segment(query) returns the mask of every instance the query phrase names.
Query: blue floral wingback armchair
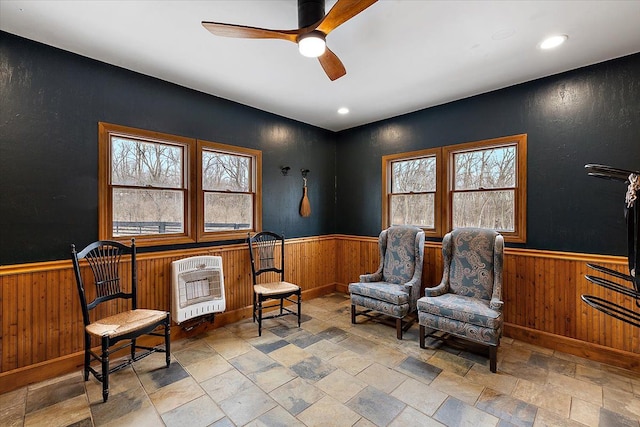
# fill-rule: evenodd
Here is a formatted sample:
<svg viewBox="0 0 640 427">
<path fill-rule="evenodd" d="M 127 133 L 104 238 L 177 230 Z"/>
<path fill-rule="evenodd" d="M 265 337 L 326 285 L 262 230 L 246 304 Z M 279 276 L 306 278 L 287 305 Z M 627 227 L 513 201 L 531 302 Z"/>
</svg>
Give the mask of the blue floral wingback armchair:
<svg viewBox="0 0 640 427">
<path fill-rule="evenodd" d="M 402 339 L 402 332 L 411 326 L 412 322 L 402 322 L 407 315 L 415 312 L 417 300 L 420 294 L 423 263 L 425 234 L 422 229 L 411 226 L 393 226 L 386 230 L 383 230 L 379 237 L 380 263 L 376 273 L 360 275 L 360 283 L 351 283 L 348 288 L 351 295 L 351 322 L 355 324 L 357 315 L 364 315 L 370 317 L 369 312 L 374 311 L 395 318 L 395 323 L 398 339 Z M 356 306 L 364 307 L 366 310 L 357 313 Z"/>
<path fill-rule="evenodd" d="M 420 347 L 425 348 L 425 337 L 427 328 L 439 330 L 465 339 L 489 346 L 490 370 L 496 372 L 497 349 L 502 333 L 503 322 L 502 307 L 503 254 L 504 248 L 503 237 L 493 230 L 474 228 L 458 228 L 444 236 L 442 246 L 444 268 L 441 284 L 433 288 L 425 288 L 425 296 L 419 299 L 417 303 L 420 328 Z"/>
</svg>

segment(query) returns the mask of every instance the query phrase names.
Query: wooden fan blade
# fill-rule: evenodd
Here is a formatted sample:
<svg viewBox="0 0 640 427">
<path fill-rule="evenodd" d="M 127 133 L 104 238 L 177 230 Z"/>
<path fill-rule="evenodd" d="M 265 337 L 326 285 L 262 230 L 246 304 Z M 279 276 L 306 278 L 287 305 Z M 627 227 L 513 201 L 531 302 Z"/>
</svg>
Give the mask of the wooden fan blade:
<svg viewBox="0 0 640 427">
<path fill-rule="evenodd" d="M 227 37 L 239 38 L 262 39 L 278 39 L 287 40 L 296 43 L 298 35 L 303 31 L 299 30 L 274 30 L 238 25 L 203 21 L 202 23 L 203 27 L 215 35 Z"/>
<path fill-rule="evenodd" d="M 324 54 L 317 58 L 318 59 L 322 67 L 329 78 L 333 81 L 345 75 L 346 74 L 346 70 L 343 64 L 337 56 L 327 47 Z"/>
<path fill-rule="evenodd" d="M 370 6 L 377 2 L 377 0 L 338 0 L 322 21 L 316 28 L 318 30 L 327 35 L 336 28 L 345 22 L 363 11 Z"/>
</svg>

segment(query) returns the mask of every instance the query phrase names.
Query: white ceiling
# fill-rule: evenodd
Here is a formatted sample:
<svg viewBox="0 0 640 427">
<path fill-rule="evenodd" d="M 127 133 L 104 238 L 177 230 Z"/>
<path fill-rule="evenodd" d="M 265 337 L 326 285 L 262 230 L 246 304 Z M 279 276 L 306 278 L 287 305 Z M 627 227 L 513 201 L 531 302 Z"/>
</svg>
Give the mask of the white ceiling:
<svg viewBox="0 0 640 427">
<path fill-rule="evenodd" d="M 125 1 L 0 0 L 0 28 L 4 31 L 184 86 L 334 131 L 340 130 L 482 93 L 640 51 L 640 1 L 467 1 L 381 0 L 331 33 L 327 38 L 328 47 L 344 62 L 348 74 L 333 82 L 328 79 L 316 59 L 302 57 L 293 43 L 281 40 L 252 40 L 215 37 L 199 24 L 204 20 L 278 29 L 297 29 L 297 0 Z M 570 38 L 564 46 L 552 51 L 541 51 L 536 46 L 545 36 L 566 33 Z M 352 112 L 344 117 L 335 112 L 343 105 Z M 327 12 L 336 0 L 327 0 Z"/>
</svg>

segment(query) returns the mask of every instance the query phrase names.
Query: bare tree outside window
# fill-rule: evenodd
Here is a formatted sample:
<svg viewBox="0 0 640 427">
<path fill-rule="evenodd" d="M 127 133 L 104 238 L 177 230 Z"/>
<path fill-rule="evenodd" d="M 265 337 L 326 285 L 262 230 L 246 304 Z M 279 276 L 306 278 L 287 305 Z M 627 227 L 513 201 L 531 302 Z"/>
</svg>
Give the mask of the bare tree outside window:
<svg viewBox="0 0 640 427">
<path fill-rule="evenodd" d="M 435 223 L 436 164 L 436 156 L 430 156 L 391 162 L 391 192 L 389 196 L 389 219 L 390 225 L 412 225 L 433 230 Z"/>
<path fill-rule="evenodd" d="M 111 139 L 111 168 L 113 232 L 113 237 L 137 235 L 184 233 L 184 146 L 139 140 L 113 135 Z"/>
<path fill-rule="evenodd" d="M 134 236 L 138 246 L 154 246 L 245 239 L 248 231 L 261 230 L 262 216 L 262 152 L 258 150 L 114 124 L 98 122 L 98 234 L 100 240 L 128 241 Z"/>
<path fill-rule="evenodd" d="M 513 232 L 515 228 L 515 198 L 517 149 L 515 145 L 453 153 L 453 162 L 452 221 L 453 228 L 464 227 L 473 227 L 490 228 L 499 231 Z"/>
<path fill-rule="evenodd" d="M 446 232 L 455 228 L 466 227 L 490 228 L 499 231 L 508 242 L 526 243 L 526 198 L 527 192 L 526 175 L 527 134 L 520 134 L 401 153 L 396 153 L 382 156 L 382 224 L 384 228 L 394 225 L 413 225 L 423 228 L 427 237 L 442 237 Z"/>
<path fill-rule="evenodd" d="M 252 188 L 252 157 L 207 150 L 202 150 L 202 188 L 204 192 L 204 232 L 231 230 L 249 230 L 253 228 L 253 202 L 254 198 Z"/>
</svg>

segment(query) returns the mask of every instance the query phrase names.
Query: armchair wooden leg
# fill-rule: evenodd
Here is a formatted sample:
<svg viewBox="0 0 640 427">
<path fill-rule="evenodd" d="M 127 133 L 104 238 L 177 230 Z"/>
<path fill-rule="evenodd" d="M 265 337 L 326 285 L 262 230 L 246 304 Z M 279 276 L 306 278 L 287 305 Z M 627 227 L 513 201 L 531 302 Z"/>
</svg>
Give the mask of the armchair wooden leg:
<svg viewBox="0 0 640 427">
<path fill-rule="evenodd" d="M 351 322 L 352 324 L 356 324 L 356 307 L 353 303 L 351 306 Z"/>
<path fill-rule="evenodd" d="M 490 369 L 491 372 L 496 373 L 497 371 L 497 346 L 489 346 Z"/>
<path fill-rule="evenodd" d="M 422 325 L 420 325 L 419 328 L 419 332 L 420 348 L 421 348 L 425 349 L 426 347 L 425 337 L 426 331 L 426 327 Z"/>
<path fill-rule="evenodd" d="M 402 324 L 402 320 L 401 318 L 397 318 L 396 321 L 397 340 L 402 340 L 403 330 Z"/>
</svg>

